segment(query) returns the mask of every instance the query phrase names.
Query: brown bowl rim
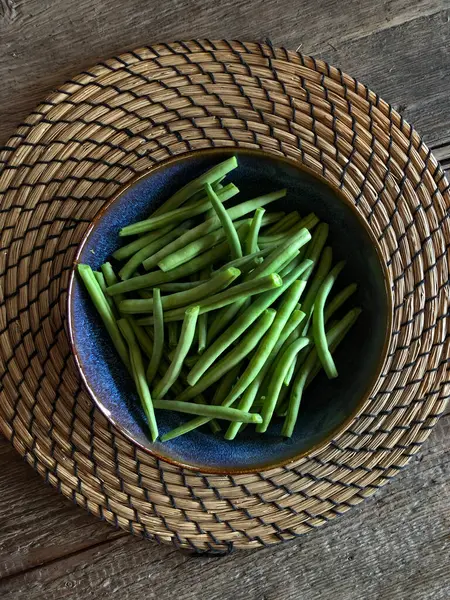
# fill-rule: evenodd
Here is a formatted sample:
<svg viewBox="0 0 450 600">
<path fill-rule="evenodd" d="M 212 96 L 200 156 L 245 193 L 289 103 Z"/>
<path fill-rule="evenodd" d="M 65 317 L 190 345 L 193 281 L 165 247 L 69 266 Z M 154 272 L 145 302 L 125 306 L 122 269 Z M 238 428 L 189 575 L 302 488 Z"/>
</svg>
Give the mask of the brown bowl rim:
<svg viewBox="0 0 450 600">
<path fill-rule="evenodd" d="M 175 156 L 171 156 L 151 166 L 122 186 L 99 210 L 86 230 L 80 242 L 70 271 L 66 302 L 67 328 L 70 348 L 84 385 L 95 405 L 118 432 L 145 453 L 172 465 L 193 471 L 207 474 L 228 475 L 247 474 L 265 471 L 279 467 L 287 466 L 303 458 L 319 452 L 328 445 L 331 441 L 345 432 L 364 407 L 382 371 L 388 352 L 393 326 L 393 300 L 391 290 L 389 273 L 378 241 L 374 233 L 363 216 L 341 190 L 333 185 L 326 177 L 294 159 L 265 150 L 234 147 L 224 147 L 189 151 Z M 386 330 L 383 346 L 375 372 L 359 402 L 350 415 L 319 442 L 286 460 L 279 460 L 269 464 L 246 468 L 218 468 L 189 464 L 157 452 L 136 440 L 113 418 L 111 413 L 94 393 L 84 372 L 76 347 L 72 325 L 72 292 L 79 258 L 88 239 L 98 223 L 113 203 L 141 180 L 180 161 L 196 157 L 206 157 L 216 155 L 235 155 L 261 156 L 285 163 L 307 174 L 324 184 L 351 209 L 371 240 L 376 252 L 383 274 L 387 304 Z"/>
</svg>

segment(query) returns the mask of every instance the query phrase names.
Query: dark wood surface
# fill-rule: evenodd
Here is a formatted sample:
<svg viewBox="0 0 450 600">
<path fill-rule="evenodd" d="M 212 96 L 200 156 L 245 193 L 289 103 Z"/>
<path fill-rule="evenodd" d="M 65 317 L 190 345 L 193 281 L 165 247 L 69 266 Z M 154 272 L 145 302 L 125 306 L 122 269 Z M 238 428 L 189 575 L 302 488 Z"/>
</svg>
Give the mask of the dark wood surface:
<svg viewBox="0 0 450 600">
<path fill-rule="evenodd" d="M 0 599 L 48 600 L 118 598 L 125 600 L 134 598 L 234 600 L 448 600 L 450 596 L 450 413 L 443 417 L 418 457 L 393 482 L 361 506 L 314 533 L 281 546 L 248 553 L 236 553 L 224 558 L 201 558 L 133 538 L 100 522 L 57 494 L 40 479 L 4 441 L 0 438 Z M 450 167 L 450 2 L 446 0 L 396 0 L 377 2 L 366 0 L 299 0 L 223 0 L 220 6 L 205 0 L 0 0 L 0 146 L 20 121 L 55 85 L 99 60 L 124 50 L 157 41 L 199 37 L 264 40 L 325 58 L 370 85 L 416 126 L 445 167 Z"/>
</svg>

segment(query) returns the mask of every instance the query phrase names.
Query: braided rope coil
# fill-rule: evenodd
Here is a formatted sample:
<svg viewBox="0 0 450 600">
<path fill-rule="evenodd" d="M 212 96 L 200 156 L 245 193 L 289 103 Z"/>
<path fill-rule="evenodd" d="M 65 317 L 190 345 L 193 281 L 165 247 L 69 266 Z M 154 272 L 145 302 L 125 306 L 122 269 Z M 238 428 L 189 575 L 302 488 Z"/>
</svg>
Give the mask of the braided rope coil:
<svg viewBox="0 0 450 600">
<path fill-rule="evenodd" d="M 414 128 L 373 92 L 338 69 L 323 62 L 264 44 L 200 40 L 144 47 L 103 62 L 61 86 L 26 119 L 0 152 L 0 211 L 1 233 L 0 272 L 0 350 L 3 366 L 1 378 L 0 430 L 28 462 L 64 495 L 110 523 L 151 539 L 201 551 L 224 551 L 273 544 L 298 536 L 349 510 L 391 479 L 419 449 L 445 408 L 449 393 L 447 320 L 449 288 L 450 190 L 441 168 Z M 345 433 L 318 452 L 285 467 L 244 475 L 224 476 L 196 473 L 162 462 L 142 452 L 115 432 L 83 391 L 64 330 L 68 277 L 76 250 L 90 222 L 106 200 L 133 177 L 166 158 L 202 148 L 234 147 L 259 149 L 296 160 L 326 178 L 353 202 L 379 239 L 392 284 L 394 324 L 387 363 L 371 398 Z"/>
</svg>

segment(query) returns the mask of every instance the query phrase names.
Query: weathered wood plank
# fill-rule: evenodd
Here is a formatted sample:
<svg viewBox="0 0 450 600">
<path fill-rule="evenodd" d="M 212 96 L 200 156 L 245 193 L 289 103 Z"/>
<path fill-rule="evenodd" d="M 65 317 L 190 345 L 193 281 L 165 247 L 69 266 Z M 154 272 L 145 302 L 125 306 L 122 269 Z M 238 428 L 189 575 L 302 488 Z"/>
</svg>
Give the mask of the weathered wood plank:
<svg viewBox="0 0 450 600">
<path fill-rule="evenodd" d="M 81 510 L 76 508 L 69 502 L 44 483 L 41 477 L 22 461 L 20 457 L 4 439 L 0 439 L 0 578 L 18 573 L 55 560 L 59 558 L 114 539 L 127 534 L 117 531 Z"/>
<path fill-rule="evenodd" d="M 212 600 L 296 600 L 300 598 L 307 600 L 447 600 L 450 590 L 448 571 L 450 508 L 450 415 L 440 421 L 420 456 L 389 485 L 378 492 L 374 498 L 324 528 L 287 544 L 250 553 L 240 552 L 224 558 L 200 558 L 126 536 L 108 540 L 104 538 L 103 524 L 97 524 L 104 542 L 43 566 L 0 580 L 0 596 L 5 599 L 26 597 L 30 600 L 99 599 L 114 592 L 123 600 L 143 595 L 153 598 L 186 600 L 206 596 Z M 65 544 L 66 539 L 83 539 L 83 531 L 94 531 L 89 517 L 67 521 L 69 514 L 82 512 L 67 505 L 67 511 L 52 513 L 43 530 L 51 529 L 56 543 Z M 36 527 L 29 527 L 23 517 L 35 511 L 37 489 L 30 495 L 24 481 L 22 493 L 16 492 L 22 515 L 17 522 L 17 536 L 8 543 L 21 545 L 26 536 L 37 537 Z M 50 506 L 57 506 L 60 499 L 54 498 Z M 47 530 L 47 543 L 51 539 Z"/>
<path fill-rule="evenodd" d="M 301 600 L 447 600 L 450 596 L 448 568 L 450 511 L 450 419 L 447 415 L 438 426 L 420 457 L 372 500 L 321 530 L 283 546 L 221 558 L 197 558 L 133 538 L 96 520 L 46 486 L 4 441 L 0 441 L 0 597 L 8 599 L 99 599 L 114 593 L 123 600 L 139 597 L 232 599 Z M 155 0 L 151 2 L 108 0 L 0 0 L 0 145 L 10 135 L 16 125 L 54 86 L 100 59 L 129 48 L 153 42 L 194 37 L 261 39 L 324 57 L 371 86 L 419 129 L 445 166 L 450 165 L 450 82 L 449 77 L 449 0 L 393 0 L 381 3 L 351 0 L 343 4 L 334 0 L 300 1 L 224 0 L 219 6 L 205 0 L 166 2 Z"/>
<path fill-rule="evenodd" d="M 157 0 L 144 4 L 140 0 L 118 1 L 65 0 L 56 3 L 49 0 L 7 0 L 0 22 L 0 80 L 8 84 L 0 86 L 0 138 L 5 141 L 20 120 L 53 88 L 72 75 L 101 59 L 130 48 L 155 42 L 193 37 L 257 39 L 270 38 L 274 44 L 320 55 L 373 86 L 375 90 L 403 111 L 431 143 L 450 138 L 449 111 L 450 79 L 441 75 L 449 65 L 449 45 L 448 0 L 395 0 L 381 3 L 351 0 L 343 5 L 333 0 L 320 0 L 316 2 L 281 0 L 270 2 L 263 0 L 225 0 L 216 6 L 207 0 L 168 2 Z"/>
</svg>

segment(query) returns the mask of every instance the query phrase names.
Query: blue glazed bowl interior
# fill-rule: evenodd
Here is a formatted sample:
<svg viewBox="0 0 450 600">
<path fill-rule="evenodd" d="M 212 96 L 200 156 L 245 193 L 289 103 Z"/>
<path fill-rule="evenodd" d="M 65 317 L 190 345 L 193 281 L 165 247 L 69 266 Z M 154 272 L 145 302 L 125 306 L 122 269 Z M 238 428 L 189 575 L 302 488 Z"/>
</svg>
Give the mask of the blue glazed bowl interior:
<svg viewBox="0 0 450 600">
<path fill-rule="evenodd" d="M 291 440 L 280 436 L 282 420 L 276 419 L 265 435 L 257 434 L 250 425 L 232 442 L 213 435 L 206 426 L 166 443 L 150 442 L 143 412 L 132 381 L 117 356 L 77 275 L 73 272 L 69 298 L 69 329 L 78 366 L 91 395 L 102 411 L 122 433 L 140 446 L 163 459 L 208 472 L 248 472 L 287 463 L 326 442 L 346 425 L 367 397 L 381 370 L 389 336 L 391 307 L 383 268 L 374 243 L 356 212 L 327 184 L 289 162 L 258 152 L 236 152 L 240 166 L 227 177 L 240 188 L 239 200 L 246 199 L 284 187 L 288 189 L 287 198 L 270 206 L 271 210 L 299 211 L 303 215 L 313 211 L 330 225 L 329 243 L 333 249 L 333 261 L 345 259 L 347 264 L 338 281 L 337 290 L 353 282 L 358 282 L 358 290 L 348 306 L 360 306 L 364 309 L 357 323 L 337 350 L 335 358 L 340 377 L 330 382 L 322 372 L 305 393 L 295 431 Z M 97 270 L 121 244 L 117 233 L 121 227 L 146 217 L 180 187 L 232 153 L 224 151 L 205 151 L 168 161 L 128 188 L 103 210 L 84 239 L 77 260 Z M 165 433 L 190 417 L 169 411 L 156 411 L 160 433 Z"/>
</svg>

